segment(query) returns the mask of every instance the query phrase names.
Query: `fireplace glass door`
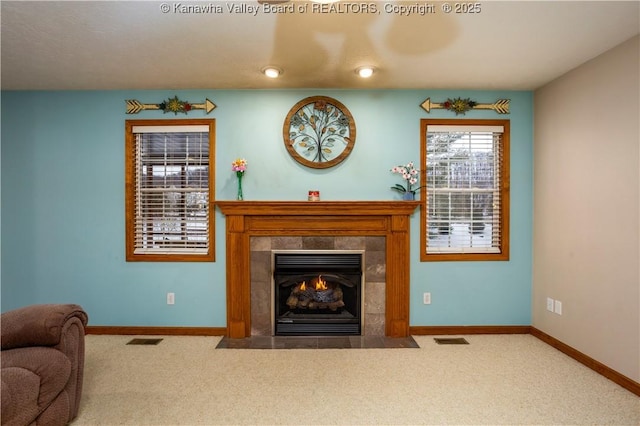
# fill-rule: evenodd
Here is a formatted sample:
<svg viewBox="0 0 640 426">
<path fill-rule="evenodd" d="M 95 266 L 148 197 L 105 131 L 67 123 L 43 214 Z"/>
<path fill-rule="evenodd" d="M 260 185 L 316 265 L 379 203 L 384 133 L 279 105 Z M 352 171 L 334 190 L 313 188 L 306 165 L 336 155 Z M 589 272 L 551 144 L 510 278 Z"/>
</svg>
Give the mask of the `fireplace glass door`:
<svg viewBox="0 0 640 426">
<path fill-rule="evenodd" d="M 330 253 L 318 253 L 274 253 L 274 313 L 275 335 L 361 335 L 362 285 L 362 253 L 346 253 L 342 252 Z"/>
</svg>

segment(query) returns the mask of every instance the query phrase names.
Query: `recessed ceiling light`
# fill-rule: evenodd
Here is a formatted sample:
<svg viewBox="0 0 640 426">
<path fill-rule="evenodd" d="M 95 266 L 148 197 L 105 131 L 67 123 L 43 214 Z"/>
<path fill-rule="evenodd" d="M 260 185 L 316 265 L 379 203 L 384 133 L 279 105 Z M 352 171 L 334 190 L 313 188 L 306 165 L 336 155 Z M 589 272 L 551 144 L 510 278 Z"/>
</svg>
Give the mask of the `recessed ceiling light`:
<svg viewBox="0 0 640 426">
<path fill-rule="evenodd" d="M 367 78 L 371 77 L 374 71 L 373 67 L 368 66 L 364 66 L 357 69 L 356 68 L 356 73 L 362 78 Z"/>
<path fill-rule="evenodd" d="M 267 77 L 271 78 L 275 78 L 279 77 L 280 73 L 281 75 L 283 71 L 276 67 L 273 67 L 269 66 L 271 67 L 266 67 L 262 69 L 262 71 Z"/>
</svg>

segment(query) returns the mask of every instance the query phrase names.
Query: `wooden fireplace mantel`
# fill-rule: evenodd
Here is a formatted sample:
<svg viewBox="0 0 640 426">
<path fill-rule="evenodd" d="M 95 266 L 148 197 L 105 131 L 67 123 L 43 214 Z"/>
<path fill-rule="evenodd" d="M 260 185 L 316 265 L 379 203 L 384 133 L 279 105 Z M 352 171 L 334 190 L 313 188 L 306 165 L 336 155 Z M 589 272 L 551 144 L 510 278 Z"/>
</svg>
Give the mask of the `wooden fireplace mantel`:
<svg viewBox="0 0 640 426">
<path fill-rule="evenodd" d="M 250 271 L 250 236 L 256 236 L 386 236 L 385 335 L 391 337 L 407 337 L 409 332 L 410 216 L 420 203 L 415 201 L 215 201 L 217 206 L 226 217 L 227 336 L 231 338 L 242 338 L 251 336 Z"/>
</svg>

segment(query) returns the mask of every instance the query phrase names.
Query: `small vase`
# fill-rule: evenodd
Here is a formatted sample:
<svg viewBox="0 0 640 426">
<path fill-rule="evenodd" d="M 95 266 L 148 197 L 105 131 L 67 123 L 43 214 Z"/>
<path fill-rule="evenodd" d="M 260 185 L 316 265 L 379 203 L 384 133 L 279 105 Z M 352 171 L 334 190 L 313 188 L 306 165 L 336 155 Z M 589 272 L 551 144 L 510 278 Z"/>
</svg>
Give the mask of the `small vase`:
<svg viewBox="0 0 640 426">
<path fill-rule="evenodd" d="M 404 192 L 403 195 L 403 200 L 411 201 L 415 200 L 415 194 L 412 192 Z"/>
<path fill-rule="evenodd" d="M 238 174 L 238 180 L 237 199 L 239 201 L 243 200 L 242 178 L 242 174 Z"/>
</svg>

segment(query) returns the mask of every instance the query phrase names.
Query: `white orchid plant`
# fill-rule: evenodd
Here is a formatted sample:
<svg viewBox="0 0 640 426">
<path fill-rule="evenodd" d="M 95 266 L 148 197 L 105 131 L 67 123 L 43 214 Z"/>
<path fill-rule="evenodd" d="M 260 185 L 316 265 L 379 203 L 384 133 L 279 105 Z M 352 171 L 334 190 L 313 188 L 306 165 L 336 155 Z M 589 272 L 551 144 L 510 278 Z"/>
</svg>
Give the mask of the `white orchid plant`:
<svg viewBox="0 0 640 426">
<path fill-rule="evenodd" d="M 391 172 L 394 173 L 400 174 L 405 181 L 405 185 L 396 184 L 390 188 L 402 193 L 408 193 L 415 194 L 421 187 L 414 188 L 413 185 L 418 184 L 418 179 L 419 171 L 415 167 L 413 162 L 407 163 L 409 164 L 396 166 L 391 169 Z"/>
</svg>

